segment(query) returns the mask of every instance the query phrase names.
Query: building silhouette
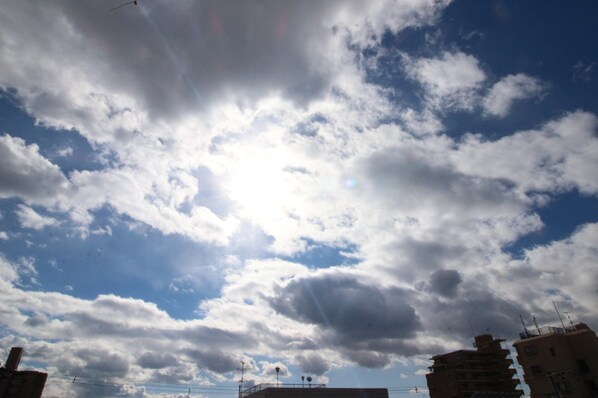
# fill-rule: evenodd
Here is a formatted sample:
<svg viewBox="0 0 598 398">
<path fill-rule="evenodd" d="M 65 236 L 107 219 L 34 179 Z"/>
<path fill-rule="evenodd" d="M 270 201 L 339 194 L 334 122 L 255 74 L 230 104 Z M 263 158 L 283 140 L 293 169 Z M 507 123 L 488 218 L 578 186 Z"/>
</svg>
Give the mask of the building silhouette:
<svg viewBox="0 0 598 398">
<path fill-rule="evenodd" d="M 513 344 L 517 351 L 517 359 L 524 371 L 524 379 L 529 386 L 532 398 L 547 397 L 565 397 L 570 398 L 585 397 L 598 397 L 598 339 L 595 333 L 586 325 L 581 323 L 567 327 L 545 327 L 534 330 L 526 330 L 520 334 L 520 339 Z"/>
<path fill-rule="evenodd" d="M 509 350 L 502 347 L 503 339 L 495 339 L 489 333 L 475 337 L 474 350 L 460 350 L 432 357 L 433 363 L 429 368 L 431 372 L 426 375 L 430 398 L 464 398 L 487 397 L 520 397 L 524 391 L 517 389 L 520 380 L 514 377 L 516 370 L 512 367 L 513 363 L 509 356 Z"/>
<path fill-rule="evenodd" d="M 317 384 L 306 386 L 303 384 L 259 384 L 241 392 L 240 398 L 388 398 L 388 390 L 384 388 L 328 388 L 323 384 Z"/>
<path fill-rule="evenodd" d="M 47 378 L 47 374 L 42 372 L 32 371 L 18 371 L 17 369 L 24 349 L 20 347 L 13 347 L 10 352 L 4 367 L 0 367 L 0 398 L 40 398 L 42 394 Z"/>
</svg>

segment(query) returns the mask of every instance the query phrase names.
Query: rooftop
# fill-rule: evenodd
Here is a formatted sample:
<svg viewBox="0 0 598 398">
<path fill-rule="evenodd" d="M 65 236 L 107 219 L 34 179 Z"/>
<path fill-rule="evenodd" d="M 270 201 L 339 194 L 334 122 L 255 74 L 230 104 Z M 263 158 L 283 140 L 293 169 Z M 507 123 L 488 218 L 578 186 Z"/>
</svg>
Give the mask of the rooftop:
<svg viewBox="0 0 598 398">
<path fill-rule="evenodd" d="M 290 389 L 297 388 L 326 388 L 326 384 L 295 384 L 273 383 L 262 383 L 256 385 L 241 392 L 241 398 L 245 397 L 249 395 L 268 388 L 292 388 Z"/>
<path fill-rule="evenodd" d="M 523 332 L 519 333 L 520 340 L 537 337 L 546 335 L 563 334 L 573 333 L 574 332 L 583 330 L 587 330 L 590 328 L 588 326 L 582 323 L 578 323 L 580 324 L 570 326 L 560 327 L 547 326 L 539 328 L 527 329 Z"/>
</svg>

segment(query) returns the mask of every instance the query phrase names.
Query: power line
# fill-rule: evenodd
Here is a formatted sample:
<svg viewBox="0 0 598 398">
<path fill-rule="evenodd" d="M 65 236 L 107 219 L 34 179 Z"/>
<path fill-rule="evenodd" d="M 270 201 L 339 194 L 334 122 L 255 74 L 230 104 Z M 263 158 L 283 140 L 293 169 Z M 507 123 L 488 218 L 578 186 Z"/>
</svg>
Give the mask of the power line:
<svg viewBox="0 0 598 398">
<path fill-rule="evenodd" d="M 182 393 L 186 392 L 190 393 L 231 396 L 237 389 L 233 386 L 210 386 L 195 384 L 169 383 L 146 382 L 118 379 L 105 379 L 75 376 L 74 378 L 67 376 L 55 376 L 47 379 L 46 385 L 59 385 L 63 387 L 68 384 L 75 385 L 80 388 L 87 388 L 120 389 L 124 387 L 142 387 L 153 392 L 160 393 Z"/>
</svg>

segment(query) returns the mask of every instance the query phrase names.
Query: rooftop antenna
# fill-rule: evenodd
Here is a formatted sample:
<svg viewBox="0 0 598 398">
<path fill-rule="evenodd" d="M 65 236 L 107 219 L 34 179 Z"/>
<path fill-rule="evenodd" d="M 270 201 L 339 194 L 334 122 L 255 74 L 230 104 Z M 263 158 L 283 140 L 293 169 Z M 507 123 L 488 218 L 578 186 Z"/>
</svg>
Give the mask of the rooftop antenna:
<svg viewBox="0 0 598 398">
<path fill-rule="evenodd" d="M 474 349 L 476 347 L 475 338 L 475 334 L 474 329 L 472 325 L 471 320 L 468 320 L 472 336 L 473 341 L 473 345 Z"/>
<path fill-rule="evenodd" d="M 523 326 L 526 337 L 529 337 L 529 333 L 525 325 L 525 323 L 521 314 L 520 315 L 520 319 Z"/>
<path fill-rule="evenodd" d="M 564 312 L 564 315 L 565 313 L 568 319 L 572 329 L 576 329 L 575 328 L 570 316 L 569 317 L 570 312 Z"/>
<path fill-rule="evenodd" d="M 240 371 L 241 369 L 241 378 L 239 382 L 239 390 L 238 394 L 239 398 L 241 398 L 241 391 L 244 380 L 244 370 L 245 362 L 243 361 L 241 361 L 241 366 L 242 364 Z"/>
<path fill-rule="evenodd" d="M 536 319 L 534 315 L 533 318 L 534 325 L 536 326 L 536 327 L 538 334 L 541 335 L 541 332 Z"/>
<path fill-rule="evenodd" d="M 554 307 L 558 317 L 560 321 L 563 328 L 563 331 L 566 332 L 564 323 L 561 317 L 557 307 L 554 301 L 552 301 Z"/>
</svg>

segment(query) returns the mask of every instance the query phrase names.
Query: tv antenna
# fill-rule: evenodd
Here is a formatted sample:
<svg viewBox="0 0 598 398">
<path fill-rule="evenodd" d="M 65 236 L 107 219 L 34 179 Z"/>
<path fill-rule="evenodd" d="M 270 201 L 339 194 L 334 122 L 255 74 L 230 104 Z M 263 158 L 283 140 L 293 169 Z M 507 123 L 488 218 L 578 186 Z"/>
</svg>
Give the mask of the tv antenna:
<svg viewBox="0 0 598 398">
<path fill-rule="evenodd" d="M 542 334 L 539 327 L 536 319 L 534 315 L 532 318 L 533 318 L 534 325 L 535 325 L 539 336 L 540 335 Z"/>
<path fill-rule="evenodd" d="M 564 333 L 566 328 L 563 321 L 561 317 L 555 302 L 553 300 L 552 302 L 558 317 L 560 321 L 563 328 Z"/>
<path fill-rule="evenodd" d="M 241 370 L 241 377 L 239 381 L 239 390 L 238 394 L 239 398 L 241 398 L 241 392 L 242 386 L 244 382 L 244 377 L 245 363 L 242 359 L 241 364 L 241 368 L 236 370 Z"/>
<path fill-rule="evenodd" d="M 523 319 L 522 315 L 520 313 L 520 319 L 524 329 L 526 338 L 530 336 L 527 328 Z"/>
<path fill-rule="evenodd" d="M 137 5 L 138 5 L 138 0 L 134 0 L 122 4 L 118 6 L 113 8 L 108 11 L 109 13 L 125 6 L 130 4 Z"/>
<path fill-rule="evenodd" d="M 575 328 L 573 323 L 569 314 L 571 313 L 569 312 L 564 311 L 563 313 L 567 316 L 568 319 L 572 329 L 574 329 Z"/>
</svg>

